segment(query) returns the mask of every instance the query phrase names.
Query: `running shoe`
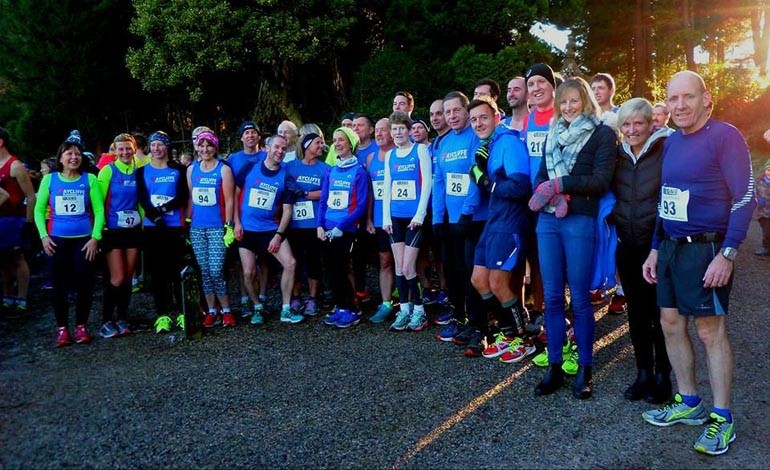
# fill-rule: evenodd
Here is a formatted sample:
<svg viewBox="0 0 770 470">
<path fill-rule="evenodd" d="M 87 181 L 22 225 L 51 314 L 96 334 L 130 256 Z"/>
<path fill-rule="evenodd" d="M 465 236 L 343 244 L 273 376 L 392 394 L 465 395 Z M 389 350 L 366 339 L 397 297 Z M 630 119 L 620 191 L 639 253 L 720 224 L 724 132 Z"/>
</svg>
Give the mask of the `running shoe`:
<svg viewBox="0 0 770 470">
<path fill-rule="evenodd" d="M 85 325 L 77 325 L 75 331 L 73 338 L 75 343 L 82 344 L 87 344 L 91 342 L 92 338 L 88 332 Z"/>
<path fill-rule="evenodd" d="M 295 298 L 291 300 L 290 304 L 290 308 L 296 312 L 301 312 L 303 307 L 303 304 L 300 298 Z"/>
<path fill-rule="evenodd" d="M 571 342 L 570 342 L 568 346 L 566 344 L 562 351 L 563 357 L 562 369 L 566 374 L 571 375 L 576 375 L 578 371 L 579 367 L 578 361 L 579 357 L 577 350 L 577 345 Z M 566 351 L 567 347 L 570 350 Z"/>
<path fill-rule="evenodd" d="M 451 339 L 454 344 L 462 346 L 467 345 L 471 337 L 471 336 L 475 329 L 472 325 L 466 324 L 462 330 L 456 335 Z"/>
<path fill-rule="evenodd" d="M 504 354 L 510 348 L 512 343 L 519 338 L 507 335 L 505 332 L 499 332 L 494 335 L 494 342 L 488 345 L 482 352 L 483 357 L 488 358 L 496 358 Z"/>
<path fill-rule="evenodd" d="M 705 423 L 710 418 L 701 400 L 697 406 L 692 407 L 686 404 L 678 392 L 674 397 L 674 401 L 664 407 L 643 412 L 641 417 L 647 422 L 656 426 L 667 427 L 677 424 L 700 425 Z"/>
<path fill-rule="evenodd" d="M 530 310 L 529 312 L 530 322 L 526 325 L 525 329 L 527 334 L 531 336 L 536 336 L 542 332 L 544 328 L 544 315 L 542 311 L 536 310 Z"/>
<path fill-rule="evenodd" d="M 454 317 L 453 309 L 447 307 L 442 309 L 438 316 L 434 318 L 433 322 L 437 325 L 445 325 L 449 324 Z"/>
<path fill-rule="evenodd" d="M 423 330 L 428 324 L 427 318 L 424 310 L 420 311 L 416 309 L 411 315 L 410 321 L 407 326 L 408 329 L 415 332 Z"/>
<path fill-rule="evenodd" d="M 400 310 L 398 313 L 396 318 L 389 328 L 392 331 L 404 331 L 408 326 L 410 322 L 411 316 L 410 312 L 407 310 Z"/>
<path fill-rule="evenodd" d="M 423 294 L 422 300 L 424 305 L 431 305 L 437 302 L 438 298 L 438 292 L 433 290 L 425 290 Z"/>
<path fill-rule="evenodd" d="M 311 298 L 311 299 L 306 300 L 304 306 L 304 314 L 308 316 L 316 316 L 319 312 L 315 300 Z"/>
<path fill-rule="evenodd" d="M 17 300 L 17 301 L 14 307 L 16 313 L 20 315 L 26 314 L 28 311 L 28 306 L 26 302 L 26 301 L 21 300 Z"/>
<path fill-rule="evenodd" d="M 236 326 L 236 320 L 234 314 L 231 312 L 227 312 L 222 314 L 222 323 L 223 327 L 232 327 Z"/>
<path fill-rule="evenodd" d="M 57 332 L 56 347 L 59 348 L 70 345 L 72 343 L 69 331 L 67 327 L 57 327 Z"/>
<path fill-rule="evenodd" d="M 730 444 L 736 439 L 733 422 L 727 422 L 726 418 L 713 412 L 709 415 L 710 421 L 707 427 L 694 443 L 694 448 L 696 451 L 710 455 L 720 455 L 727 452 Z"/>
<path fill-rule="evenodd" d="M 263 315 L 265 312 L 264 306 L 261 304 L 257 304 L 259 305 L 254 305 L 250 321 L 251 325 L 260 325 L 264 324 L 264 319 Z"/>
<path fill-rule="evenodd" d="M 240 305 L 241 307 L 240 312 L 240 316 L 245 319 L 251 316 L 251 310 L 249 306 L 250 301 L 248 297 L 242 297 L 241 300 Z"/>
<path fill-rule="evenodd" d="M 536 366 L 541 367 L 546 367 L 549 365 L 547 348 L 539 354 L 534 357 L 532 361 Z"/>
<path fill-rule="evenodd" d="M 439 290 L 436 301 L 436 303 L 444 307 L 449 306 L 449 300 L 448 296 L 444 290 Z"/>
<path fill-rule="evenodd" d="M 137 293 L 141 291 L 143 287 L 143 285 L 141 281 L 136 278 L 132 279 L 132 293 Z"/>
<path fill-rule="evenodd" d="M 185 329 L 185 315 L 183 314 L 178 314 L 176 318 L 176 326 L 182 330 L 184 331 Z"/>
<path fill-rule="evenodd" d="M 285 323 L 289 323 L 294 324 L 302 322 L 305 318 L 295 310 L 291 308 L 280 311 L 280 322 Z"/>
<path fill-rule="evenodd" d="M 125 336 L 131 334 L 131 330 L 129 327 L 129 323 L 126 321 L 120 320 L 114 323 L 118 330 L 118 336 Z"/>
<path fill-rule="evenodd" d="M 604 293 L 602 289 L 598 289 L 590 292 L 590 300 L 592 305 L 599 305 L 603 303 L 604 301 Z"/>
<path fill-rule="evenodd" d="M 450 322 L 440 333 L 436 335 L 436 339 L 443 342 L 451 342 L 455 336 L 461 332 L 464 327 L 465 326 L 457 321 L 454 317 Z"/>
<path fill-rule="evenodd" d="M 331 313 L 327 314 L 325 318 L 323 319 L 323 323 L 327 325 L 332 326 L 338 321 L 341 315 L 341 309 L 335 307 L 333 311 Z"/>
<path fill-rule="evenodd" d="M 338 319 L 334 324 L 335 327 L 342 329 L 348 328 L 358 324 L 360 321 L 360 314 L 351 311 L 346 309 L 340 309 L 340 315 Z"/>
<path fill-rule="evenodd" d="M 168 333 L 171 331 L 173 324 L 171 318 L 167 315 L 162 315 L 157 318 L 154 324 L 156 334 L 164 333 Z M 205 320 L 203 325 L 208 327 L 213 326 L 213 322 L 216 316 L 217 315 L 211 314 L 207 316 L 206 320 L 212 323 L 207 325 Z M 211 315 L 212 319 L 207 318 Z"/>
<path fill-rule="evenodd" d="M 382 323 L 388 320 L 392 314 L 394 310 L 392 306 L 384 305 L 386 304 L 381 304 L 378 309 L 376 313 L 371 317 L 370 317 L 369 321 L 376 324 Z"/>
<path fill-rule="evenodd" d="M 506 363 L 517 363 L 536 352 L 536 348 L 530 341 L 519 338 L 516 338 L 511 344 L 508 350 L 500 356 L 499 361 Z"/>
<path fill-rule="evenodd" d="M 355 294 L 355 301 L 360 304 L 363 303 L 369 302 L 373 298 L 371 294 L 368 290 L 368 289 L 363 290 L 365 291 L 357 292 Z"/>
<path fill-rule="evenodd" d="M 467 357 L 481 357 L 484 347 L 482 342 L 483 340 L 483 335 L 481 331 L 477 329 L 473 329 L 470 335 L 467 343 L 465 347 L 464 355 Z"/>
<path fill-rule="evenodd" d="M 611 298 L 608 310 L 609 313 L 619 315 L 627 312 L 627 306 L 625 296 L 613 294 Z"/>
<path fill-rule="evenodd" d="M 50 280 L 46 280 L 40 285 L 40 289 L 45 290 L 52 290 L 53 288 L 53 286 Z"/>
<path fill-rule="evenodd" d="M 115 323 L 111 321 L 107 321 L 102 324 L 99 330 L 99 335 L 103 338 L 111 338 L 115 337 L 119 335 L 119 331 Z"/>
<path fill-rule="evenodd" d="M 263 303 L 267 303 L 268 300 L 266 295 L 259 294 L 258 297 L 259 302 L 265 304 Z"/>
<path fill-rule="evenodd" d="M 208 313 L 204 315 L 203 326 L 207 328 L 210 328 L 221 324 L 222 320 L 221 321 L 221 316 L 217 313 Z M 157 331 L 157 326 L 156 329 Z"/>
</svg>

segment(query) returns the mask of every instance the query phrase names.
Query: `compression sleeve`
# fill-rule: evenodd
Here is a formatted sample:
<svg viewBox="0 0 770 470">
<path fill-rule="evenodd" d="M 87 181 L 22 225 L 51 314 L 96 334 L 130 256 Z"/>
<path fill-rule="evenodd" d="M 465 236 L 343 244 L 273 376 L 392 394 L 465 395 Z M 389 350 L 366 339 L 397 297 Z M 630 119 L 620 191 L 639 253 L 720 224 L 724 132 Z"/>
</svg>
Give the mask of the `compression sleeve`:
<svg viewBox="0 0 770 470">
<path fill-rule="evenodd" d="M 88 174 L 89 185 L 90 189 L 89 195 L 90 195 L 92 209 L 94 218 L 93 217 L 92 239 L 101 240 L 102 236 L 102 231 L 105 225 L 104 204 L 104 197 L 96 176 L 92 174 Z"/>
<path fill-rule="evenodd" d="M 390 171 L 390 156 L 398 150 L 394 149 L 387 152 L 386 155 L 384 165 L 384 181 L 382 203 L 382 208 L 383 218 L 382 223 L 383 227 L 388 226 L 392 226 L 391 208 L 390 207 L 392 197 L 391 193 L 392 177 Z"/>
<path fill-rule="evenodd" d="M 424 145 L 420 144 L 418 147 L 418 157 L 420 166 L 421 184 L 421 194 L 416 213 L 412 220 L 413 222 L 421 224 L 424 222 L 430 200 L 430 194 L 432 183 L 432 159 L 428 148 Z"/>
</svg>

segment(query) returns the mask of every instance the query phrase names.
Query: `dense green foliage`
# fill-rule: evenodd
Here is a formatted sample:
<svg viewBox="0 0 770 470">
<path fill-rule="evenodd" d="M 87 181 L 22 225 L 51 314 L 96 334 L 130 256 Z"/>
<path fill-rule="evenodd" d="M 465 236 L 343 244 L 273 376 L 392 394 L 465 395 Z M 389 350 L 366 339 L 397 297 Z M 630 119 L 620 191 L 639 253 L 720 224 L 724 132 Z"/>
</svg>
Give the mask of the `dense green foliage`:
<svg viewBox="0 0 770 470">
<path fill-rule="evenodd" d="M 693 50 L 697 45 L 711 53 L 711 63 L 699 66 L 716 95 L 716 111 L 752 132 L 760 123 L 750 105 L 764 91 L 754 82 L 755 68 L 727 67 L 724 63 L 724 48 L 744 37 L 750 28 L 766 50 L 763 26 L 770 2 L 755 0 L 637 0 L 625 3 L 600 0 L 298 0 L 291 2 L 269 0 L 0 0 L 0 125 L 9 129 L 19 155 L 35 158 L 49 155 L 72 127 L 80 129 L 90 150 L 101 151 L 117 132 L 165 130 L 176 140 L 184 140 L 195 125 L 209 125 L 221 132 L 225 149 L 239 144 L 233 131 L 241 120 L 254 117 L 268 132 L 283 118 L 333 127 L 344 111 L 359 111 L 376 117 L 388 115 L 395 90 L 408 90 L 415 95 L 418 115 L 426 117 L 430 101 L 456 89 L 470 94 L 477 79 L 494 78 L 504 90 L 508 80 L 539 60 L 559 69 L 564 56 L 528 33 L 537 20 L 573 30 L 578 64 L 586 75 L 605 70 L 616 76 L 619 102 L 637 93 L 660 101 L 666 80 L 674 71 L 693 66 Z"/>
</svg>

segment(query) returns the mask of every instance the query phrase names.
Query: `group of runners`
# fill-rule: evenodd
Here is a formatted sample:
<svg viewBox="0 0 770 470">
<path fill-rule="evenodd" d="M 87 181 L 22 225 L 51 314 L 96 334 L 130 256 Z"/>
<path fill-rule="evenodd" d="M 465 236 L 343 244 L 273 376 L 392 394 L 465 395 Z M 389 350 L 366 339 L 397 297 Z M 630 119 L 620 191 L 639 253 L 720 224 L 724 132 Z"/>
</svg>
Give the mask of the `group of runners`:
<svg viewBox="0 0 770 470">
<path fill-rule="evenodd" d="M 669 82 L 667 102 L 656 105 L 636 97 L 617 107 L 612 102 L 615 84 L 609 74 L 561 79 L 547 64 L 536 64 L 507 84 L 508 117 L 497 105 L 501 89 L 491 80 L 479 80 L 471 98 L 456 90 L 431 103 L 429 121 L 412 116 L 415 101 L 409 92 L 397 92 L 390 115 L 378 119 L 362 114 L 345 116 L 327 144 L 319 127 L 284 122 L 261 150 L 258 124 L 246 120 L 238 131 L 244 150 L 220 159 L 217 132 L 201 126 L 192 135 L 197 157 L 188 167 L 169 159 L 171 142 L 160 130 L 149 137 L 149 159 L 137 158 L 137 142 L 129 133 L 115 136 L 113 153 L 96 175 L 88 172 L 81 135 L 74 131 L 57 150 L 56 171 L 44 176 L 36 196 L 22 177 L 4 206 L 3 232 L 20 237 L 25 220 L 34 220 L 44 251 L 52 260 L 53 303 L 57 326 L 57 346 L 92 341 L 87 328 L 97 251 L 104 253 L 107 267 L 100 336 L 109 338 L 128 334 L 131 287 L 141 249 L 157 313 L 156 332 L 185 325 L 171 298 L 183 267 L 186 239 L 191 243 L 206 301 L 204 327 L 236 325 L 224 267 L 229 253 L 234 255 L 244 293 L 239 314 L 255 326 L 265 322 L 266 310 L 259 286 L 265 284 L 266 258 L 273 257 L 282 266 L 280 322 L 293 324 L 323 313 L 323 324 L 346 329 L 363 321 L 360 302 L 366 295 L 366 264 L 376 250 L 381 304 L 368 321 L 389 324 L 390 331 L 423 330 L 431 321 L 443 326 L 436 339 L 460 345 L 464 354 L 515 363 L 530 357 L 546 371 L 534 393 L 549 395 L 564 387 L 565 375 L 574 375 L 572 395 L 579 400 L 591 397 L 595 316 L 592 304 L 618 283 L 610 309 L 627 314 L 637 367 L 637 378 L 624 392 L 625 398 L 663 404 L 672 400 L 671 370 L 675 373 L 679 392 L 668 405 L 643 413 L 644 420 L 656 426 L 709 423 L 693 447 L 708 454 L 723 454 L 735 437 L 730 406 L 732 356 L 724 327 L 736 251 L 745 236 L 755 203 L 750 159 L 744 139 L 733 126 L 711 119 L 711 97 L 701 77 L 692 72 L 679 72 Z M 709 414 L 697 393 L 693 347 L 687 326 L 691 316 L 706 350 L 715 406 Z M 8 153 L 8 133 L 0 133 L 0 176 L 19 174 L 17 160 Z M 76 291 L 74 335 L 69 332 L 68 295 Z M 333 310 L 321 312 L 322 284 L 331 289 Z M 429 320 L 424 303 L 441 306 Z M 532 303 L 525 309 L 525 284 L 532 293 Z M 679 129 L 675 132 L 666 125 L 670 116 Z M 540 342 L 547 348 L 535 356 Z"/>
</svg>

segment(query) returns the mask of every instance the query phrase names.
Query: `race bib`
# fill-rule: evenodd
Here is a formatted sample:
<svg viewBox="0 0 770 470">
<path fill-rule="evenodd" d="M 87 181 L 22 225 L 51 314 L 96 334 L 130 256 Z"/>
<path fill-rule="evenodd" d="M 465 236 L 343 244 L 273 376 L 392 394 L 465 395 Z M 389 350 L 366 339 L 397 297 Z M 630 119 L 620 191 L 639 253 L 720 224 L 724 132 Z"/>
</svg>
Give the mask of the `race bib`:
<svg viewBox="0 0 770 470">
<path fill-rule="evenodd" d="M 215 206 L 217 203 L 216 188 L 210 187 L 194 187 L 192 193 L 192 198 L 193 204 L 200 206 Z"/>
<path fill-rule="evenodd" d="M 313 206 L 312 201 L 299 201 L 294 204 L 293 209 L 293 220 L 297 221 L 313 219 L 315 218 L 314 210 Z"/>
<path fill-rule="evenodd" d="M 688 190 L 682 191 L 677 188 L 665 186 L 661 188 L 661 203 L 659 209 L 659 214 L 662 219 L 683 222 L 688 222 L 688 218 L 687 209 L 690 195 Z"/>
<path fill-rule="evenodd" d="M 150 198 L 151 203 L 154 207 L 158 207 L 172 200 L 173 198 L 172 196 L 164 195 L 151 195 Z M 171 211 L 164 213 L 167 215 L 173 215 L 175 211 Z"/>
<path fill-rule="evenodd" d="M 85 214 L 85 199 L 83 195 L 69 195 L 67 196 L 55 196 L 55 211 L 56 215 L 65 216 L 75 216 Z"/>
<path fill-rule="evenodd" d="M 349 203 L 349 192 L 341 190 L 330 190 L 327 201 L 327 206 L 333 209 L 342 209 L 348 207 Z"/>
<path fill-rule="evenodd" d="M 274 204 L 276 193 L 274 192 L 256 188 L 252 188 L 249 193 L 248 206 L 265 210 L 272 210 Z"/>
<path fill-rule="evenodd" d="M 454 173 L 447 173 L 446 192 L 447 195 L 456 196 L 467 196 L 470 184 L 470 177 L 468 174 Z"/>
<path fill-rule="evenodd" d="M 373 181 L 374 199 L 379 201 L 383 200 L 384 194 L 384 190 L 385 182 L 381 180 L 379 181 Z"/>
<path fill-rule="evenodd" d="M 131 228 L 135 227 L 139 225 L 140 219 L 138 211 L 130 210 L 123 211 L 117 211 L 117 221 L 118 227 L 123 228 Z"/>
<path fill-rule="evenodd" d="M 543 157 L 544 143 L 548 133 L 547 131 L 534 131 L 526 133 L 526 140 L 528 152 L 531 157 Z"/>
<path fill-rule="evenodd" d="M 391 188 L 391 199 L 394 201 L 410 201 L 416 199 L 416 186 L 414 180 L 393 180 Z"/>
</svg>

